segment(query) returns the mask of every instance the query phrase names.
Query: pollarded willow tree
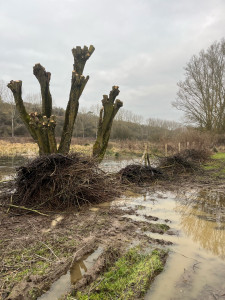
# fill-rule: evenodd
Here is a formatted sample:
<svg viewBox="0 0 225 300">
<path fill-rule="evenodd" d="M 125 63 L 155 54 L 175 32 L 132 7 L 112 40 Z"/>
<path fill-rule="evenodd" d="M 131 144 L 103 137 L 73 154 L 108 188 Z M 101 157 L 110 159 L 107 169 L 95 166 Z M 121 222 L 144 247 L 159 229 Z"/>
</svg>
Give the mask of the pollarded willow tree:
<svg viewBox="0 0 225 300">
<path fill-rule="evenodd" d="M 105 154 L 109 139 L 113 120 L 118 111 L 123 105 L 122 101 L 116 98 L 119 93 L 119 87 L 117 86 L 113 86 L 109 96 L 105 95 L 103 95 L 102 106 L 103 104 L 103 106 L 100 111 L 99 121 L 97 135 L 96 141 L 93 147 L 93 156 L 97 157 L 100 162 L 103 158 Z"/>
<path fill-rule="evenodd" d="M 33 112 L 28 114 L 24 105 L 22 97 L 22 81 L 11 81 L 8 85 L 9 89 L 12 91 L 18 112 L 33 139 L 38 145 L 40 155 L 54 153 L 58 152 L 66 155 L 69 151 L 73 132 L 74 125 L 77 115 L 79 107 L 79 99 L 89 79 L 89 76 L 84 77 L 83 72 L 86 62 L 94 52 L 95 48 L 91 45 L 88 49 L 87 45 L 82 48 L 78 46 L 72 49 L 74 60 L 72 75 L 71 86 L 68 104 L 66 109 L 63 129 L 60 143 L 58 148 L 55 135 L 56 117 L 52 113 L 52 97 L 50 91 L 50 85 L 51 73 L 46 71 L 44 67 L 40 64 L 36 64 L 33 68 L 33 73 L 39 82 L 41 90 L 42 102 L 42 113 Z M 100 113 L 98 130 L 96 142 L 93 149 L 93 155 L 101 162 L 106 150 L 110 134 L 112 123 L 115 116 L 119 109 L 124 104 L 115 97 L 119 94 L 119 90 L 117 86 L 113 86 L 109 96 L 104 95 L 102 101 L 103 107 Z"/>
<path fill-rule="evenodd" d="M 199 127 L 210 131 L 221 132 L 225 132 L 225 39 L 223 39 L 219 42 L 214 42 L 206 51 L 202 50 L 198 55 L 194 55 L 187 64 L 185 68 L 185 80 L 178 83 L 179 88 L 177 100 L 172 104 L 180 110 L 184 112 L 188 120 L 199 126 Z"/>
</svg>

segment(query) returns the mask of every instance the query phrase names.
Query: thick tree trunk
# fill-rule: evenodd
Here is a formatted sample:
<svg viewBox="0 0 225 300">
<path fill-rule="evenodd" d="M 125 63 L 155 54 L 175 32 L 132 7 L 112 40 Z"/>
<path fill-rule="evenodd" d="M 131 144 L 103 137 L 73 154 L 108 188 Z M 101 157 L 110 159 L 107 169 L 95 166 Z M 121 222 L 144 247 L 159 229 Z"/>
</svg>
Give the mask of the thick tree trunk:
<svg viewBox="0 0 225 300">
<path fill-rule="evenodd" d="M 103 95 L 103 99 L 102 102 L 103 106 L 100 112 L 98 128 L 96 141 L 93 147 L 93 155 L 100 163 L 104 157 L 108 143 L 110 135 L 112 125 L 114 117 L 115 117 L 119 109 L 123 106 L 123 102 L 119 100 L 115 100 L 118 94 L 119 94 L 119 90 L 118 86 L 113 86 L 111 91 L 109 95 L 109 98 L 107 95 Z"/>
<path fill-rule="evenodd" d="M 72 77 L 70 94 L 69 99 L 66 110 L 64 123 L 63 130 L 59 147 L 58 152 L 64 154 L 69 152 L 72 136 L 74 125 L 78 111 L 79 105 L 79 99 L 85 87 L 88 80 L 89 80 L 89 76 L 85 77 L 82 75 L 85 64 L 92 54 L 94 52 L 95 48 L 91 45 L 88 49 L 85 45 L 82 50 L 80 46 L 72 49 L 72 53 L 74 57 L 74 69 L 72 73 Z"/>
</svg>

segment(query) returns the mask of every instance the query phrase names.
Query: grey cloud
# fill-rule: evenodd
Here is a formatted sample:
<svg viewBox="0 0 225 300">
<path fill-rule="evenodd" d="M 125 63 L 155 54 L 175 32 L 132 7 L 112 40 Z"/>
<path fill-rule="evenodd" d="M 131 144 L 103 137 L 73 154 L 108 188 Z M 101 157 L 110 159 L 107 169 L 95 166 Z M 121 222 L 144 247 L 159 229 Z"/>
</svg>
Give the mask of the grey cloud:
<svg viewBox="0 0 225 300">
<path fill-rule="evenodd" d="M 124 107 L 146 118 L 151 117 L 179 120 L 182 115 L 170 105 L 176 96 L 177 88 L 176 83 L 183 78 L 183 68 L 192 55 L 207 47 L 215 40 L 219 40 L 224 36 L 225 21 L 224 17 L 225 9 L 225 4 L 223 0 L 206 1 L 162 0 L 116 0 L 112 1 L 100 0 L 91 1 L 65 0 L 41 0 L 37 1 L 23 0 L 0 1 L 0 39 L 1 43 L 0 52 L 0 79 L 22 79 L 25 92 L 30 93 L 39 92 L 38 82 L 31 72 L 34 64 L 40 62 L 46 69 L 52 73 L 51 89 L 56 105 L 65 107 L 68 98 L 73 60 L 71 52 L 71 48 L 77 45 L 87 45 L 94 44 L 96 50 L 91 58 L 87 63 L 84 74 L 90 74 L 90 79 L 81 99 L 81 105 L 90 106 L 100 102 L 102 95 L 108 93 L 112 85 L 119 85 L 121 92 L 119 98 L 124 101 Z"/>
</svg>

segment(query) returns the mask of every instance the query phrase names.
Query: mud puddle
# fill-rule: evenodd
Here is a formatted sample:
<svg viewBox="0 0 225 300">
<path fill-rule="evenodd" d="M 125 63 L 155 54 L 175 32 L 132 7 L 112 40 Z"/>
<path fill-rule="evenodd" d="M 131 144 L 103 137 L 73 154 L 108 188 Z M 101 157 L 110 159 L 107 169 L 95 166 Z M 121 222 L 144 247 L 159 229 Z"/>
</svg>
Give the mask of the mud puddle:
<svg viewBox="0 0 225 300">
<path fill-rule="evenodd" d="M 86 255 L 85 255 L 80 259 L 72 264 L 70 268 L 67 273 L 61 276 L 57 281 L 53 283 L 49 291 L 44 294 L 40 297 L 39 296 L 38 300 L 56 300 L 58 299 L 68 292 L 70 291 L 71 285 L 73 285 L 82 278 L 85 273 L 92 267 L 94 263 L 102 253 L 103 252 L 103 248 L 101 247 L 97 247 L 99 248 L 95 251 L 91 251 L 93 252 Z"/>
<path fill-rule="evenodd" d="M 145 298 L 153 300 L 164 299 L 225 299 L 225 199 L 225 195 L 221 193 L 204 190 L 191 190 L 184 193 L 165 192 L 167 193 L 146 193 L 142 195 L 136 195 L 133 197 L 128 197 L 109 203 L 101 204 L 104 206 L 116 207 L 124 209 L 124 216 L 139 221 L 147 221 L 168 224 L 171 228 L 166 234 L 162 235 L 156 233 L 148 232 L 143 233 L 153 238 L 162 239 L 173 242 L 173 246 L 170 246 L 170 254 L 164 272 L 159 275 L 155 280 Z M 131 208 L 135 210 L 135 214 L 126 214 L 126 210 Z"/>
</svg>

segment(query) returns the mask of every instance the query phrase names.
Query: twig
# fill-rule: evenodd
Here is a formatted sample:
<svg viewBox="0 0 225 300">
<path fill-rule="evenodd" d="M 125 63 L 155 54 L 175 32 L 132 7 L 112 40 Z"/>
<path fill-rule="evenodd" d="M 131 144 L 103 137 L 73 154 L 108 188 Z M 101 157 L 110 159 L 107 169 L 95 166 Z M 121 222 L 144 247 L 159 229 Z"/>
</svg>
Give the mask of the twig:
<svg viewBox="0 0 225 300">
<path fill-rule="evenodd" d="M 71 268 L 74 263 L 75 257 L 79 251 L 80 251 L 87 245 L 84 245 L 84 246 L 77 250 L 74 255 L 73 258 L 72 263 L 71 261 L 71 266 L 70 266 Z"/>
<path fill-rule="evenodd" d="M 36 256 L 50 262 L 52 262 L 52 260 L 50 260 L 42 256 L 35 253 Z"/>
<path fill-rule="evenodd" d="M 112 276 L 108 278 L 104 277 L 94 286 L 92 288 L 90 287 L 88 294 L 88 298 L 89 296 L 89 295 L 91 292 L 92 291 L 98 287 L 96 286 L 99 286 L 101 282 L 102 282 L 107 279 L 108 280 L 112 278 Z"/>
<path fill-rule="evenodd" d="M 201 263 L 199 262 L 198 262 L 193 265 L 193 270 L 195 273 L 195 268 L 199 268 L 200 267 L 195 267 L 199 264 Z"/>
<path fill-rule="evenodd" d="M 170 252 L 173 252 L 183 256 L 183 257 L 197 261 L 198 263 L 202 263 L 196 259 L 195 259 L 191 257 L 186 256 L 183 254 L 173 250 L 170 250 Z"/>
<path fill-rule="evenodd" d="M 60 261 L 59 257 L 55 254 L 53 250 L 46 244 L 44 242 L 40 241 L 40 243 L 41 243 L 47 247 L 56 258 Z"/>
<path fill-rule="evenodd" d="M 9 207 L 13 207 L 26 210 L 34 212 L 40 214 L 40 215 L 49 216 L 49 215 L 42 213 L 36 210 L 27 208 L 23 206 L 19 206 L 12 204 L 5 204 L 9 206 Z M 2 205 L 0 204 L 0 206 L 4 206 Z"/>
<path fill-rule="evenodd" d="M 13 199 L 12 200 L 12 196 L 11 194 L 10 201 L 11 206 L 12 205 Z M 6 213 L 8 214 L 10 210 L 10 206 L 9 205 L 7 212 Z"/>
</svg>

